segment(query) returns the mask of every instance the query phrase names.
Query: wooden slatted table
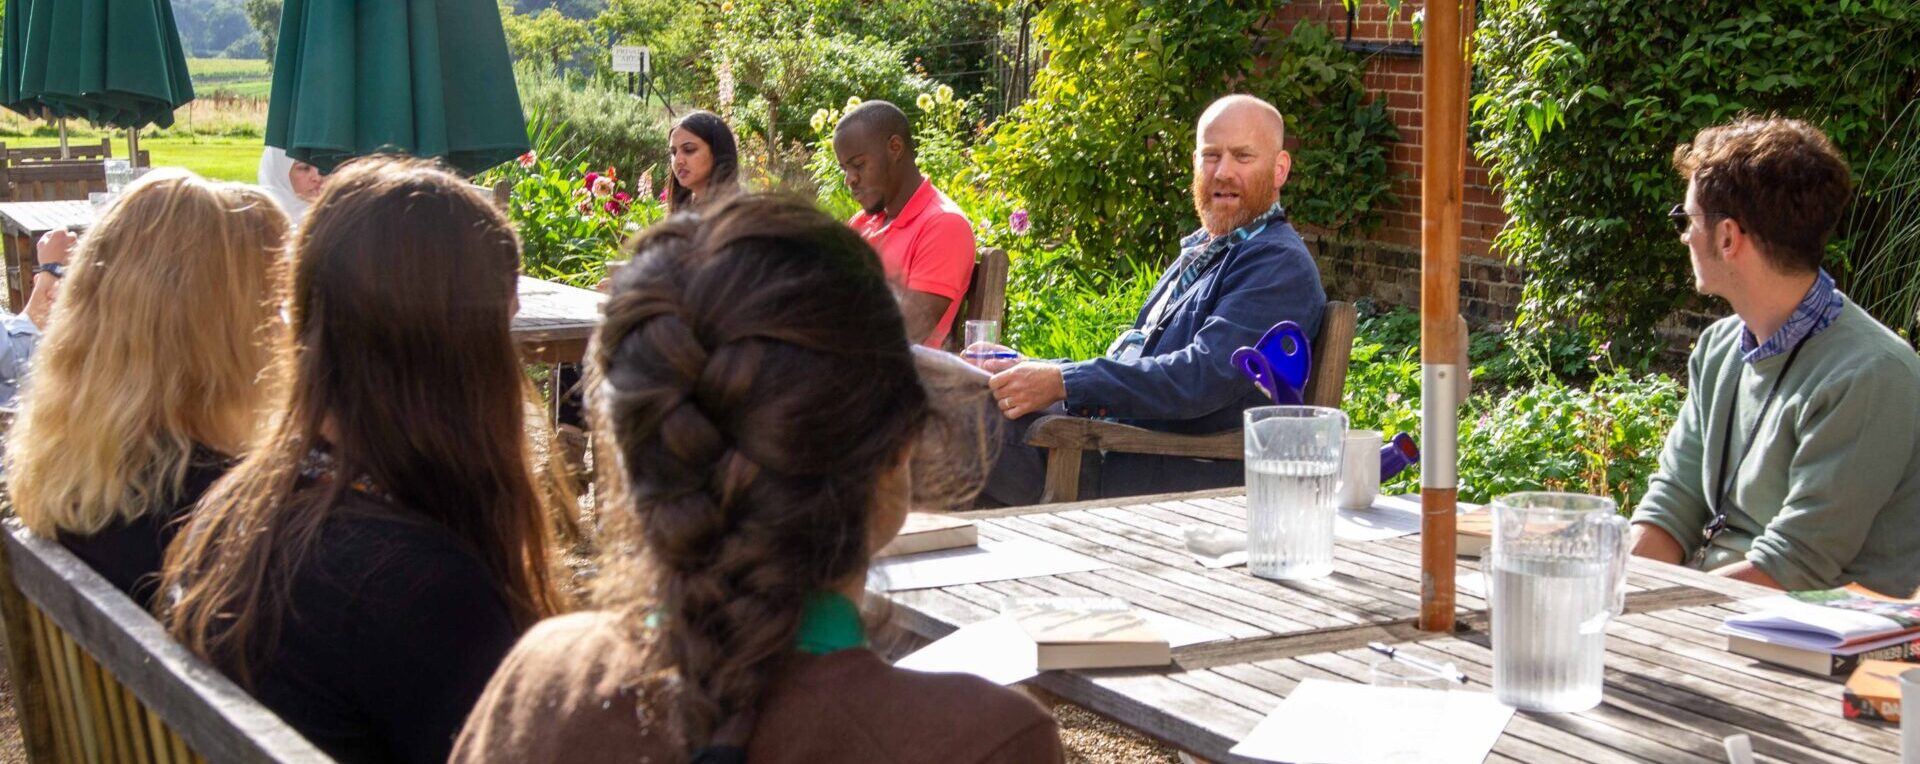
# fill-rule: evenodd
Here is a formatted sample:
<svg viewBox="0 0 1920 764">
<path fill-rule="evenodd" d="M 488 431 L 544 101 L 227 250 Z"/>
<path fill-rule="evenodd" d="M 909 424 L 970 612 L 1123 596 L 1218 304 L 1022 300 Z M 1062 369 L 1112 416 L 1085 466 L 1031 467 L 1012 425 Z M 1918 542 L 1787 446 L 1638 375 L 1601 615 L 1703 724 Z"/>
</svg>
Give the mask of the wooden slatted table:
<svg viewBox="0 0 1920 764">
<path fill-rule="evenodd" d="M 83 228 L 91 224 L 95 216 L 92 203 L 85 201 L 0 202 L 0 246 L 4 247 L 5 271 L 9 312 L 17 313 L 23 310 L 32 288 L 31 272 L 37 262 L 34 246 L 40 236 L 51 230 L 73 227 Z"/>
<path fill-rule="evenodd" d="M 520 310 L 513 321 L 513 333 L 529 362 L 553 363 L 576 362 L 583 358 L 587 342 L 599 320 L 605 294 L 523 276 L 518 283 Z M 10 312 L 22 311 L 30 293 L 32 280 L 24 277 L 35 266 L 34 244 L 43 233 L 60 228 L 83 229 L 91 225 L 97 212 L 89 202 L 59 201 L 0 203 L 0 234 L 4 239 Z"/>
<path fill-rule="evenodd" d="M 1484 578 L 1476 560 L 1460 560 L 1459 631 L 1450 635 L 1417 631 L 1419 558 L 1418 537 L 1336 544 L 1334 575 L 1314 582 L 1279 582 L 1252 577 L 1242 568 L 1209 571 L 1186 553 L 1181 526 L 1199 524 L 1245 531 L 1244 495 L 1235 490 L 969 513 L 986 539 L 1030 537 L 1110 563 L 1115 567 L 1081 573 L 892 593 L 896 621 L 922 639 L 933 639 L 997 613 L 1006 598 L 1018 596 L 1111 596 L 1225 633 L 1229 640 L 1175 649 L 1174 665 L 1163 670 L 1048 671 L 1029 681 L 1038 687 L 1210 761 L 1244 761 L 1226 754 L 1304 678 L 1366 683 L 1375 655 L 1364 647 L 1369 640 L 1403 643 L 1413 655 L 1456 662 L 1483 692 L 1491 686 L 1491 654 Z M 1898 757 L 1898 728 L 1846 721 L 1841 716 L 1841 682 L 1773 668 L 1730 653 L 1713 629 L 1728 615 L 1744 610 L 1743 599 L 1768 595 L 1771 590 L 1637 558 L 1629 569 L 1628 613 L 1608 627 L 1605 701 L 1597 709 L 1575 714 L 1516 713 L 1488 761 L 1725 761 L 1720 739 L 1729 734 L 1748 732 L 1761 759 L 1792 761 L 1889 761 Z"/>
</svg>

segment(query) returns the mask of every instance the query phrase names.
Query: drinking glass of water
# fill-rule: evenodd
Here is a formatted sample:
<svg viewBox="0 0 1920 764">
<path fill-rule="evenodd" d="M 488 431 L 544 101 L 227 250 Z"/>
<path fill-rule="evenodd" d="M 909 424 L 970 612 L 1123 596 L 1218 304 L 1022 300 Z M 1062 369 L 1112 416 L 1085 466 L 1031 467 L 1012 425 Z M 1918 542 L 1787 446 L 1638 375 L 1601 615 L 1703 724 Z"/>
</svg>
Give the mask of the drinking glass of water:
<svg viewBox="0 0 1920 764">
<path fill-rule="evenodd" d="M 967 320 L 964 326 L 964 334 L 965 342 L 962 353 L 963 360 L 978 366 L 990 360 L 1013 360 L 1018 358 L 1018 354 L 1010 351 L 994 349 L 988 350 L 973 350 L 976 346 L 983 343 L 998 346 L 1000 342 L 1000 326 L 997 320 Z"/>
<path fill-rule="evenodd" d="M 118 196 L 132 180 L 132 169 L 129 161 L 124 159 L 109 159 L 104 160 L 106 192 L 111 196 Z"/>
<path fill-rule="evenodd" d="M 1586 710 L 1602 702 L 1605 625 L 1623 611 L 1630 534 L 1628 520 L 1618 515 L 1612 499 L 1571 493 L 1527 492 L 1497 497 L 1492 504 L 1493 542 L 1486 564 L 1491 582 L 1493 686 L 1497 701 L 1526 711 L 1567 712 Z"/>
<path fill-rule="evenodd" d="M 1249 570 L 1253 575 L 1277 579 L 1311 579 L 1330 575 L 1333 565 L 1335 503 L 1348 418 L 1338 409 L 1306 406 L 1253 407 L 1245 412 L 1245 461 L 1249 531 L 1247 551 Z"/>
</svg>

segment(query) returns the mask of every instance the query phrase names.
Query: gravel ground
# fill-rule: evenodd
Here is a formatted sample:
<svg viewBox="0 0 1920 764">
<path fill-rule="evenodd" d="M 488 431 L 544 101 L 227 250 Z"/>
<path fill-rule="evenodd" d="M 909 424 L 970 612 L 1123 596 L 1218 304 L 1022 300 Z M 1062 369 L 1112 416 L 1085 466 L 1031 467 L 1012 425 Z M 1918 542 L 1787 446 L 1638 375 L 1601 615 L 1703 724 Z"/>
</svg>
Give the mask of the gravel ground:
<svg viewBox="0 0 1920 764">
<path fill-rule="evenodd" d="M 1067 754 L 1067 764 L 1177 764 L 1179 760 L 1174 752 L 1119 724 L 1070 703 L 1054 701 L 1052 709 L 1060 725 L 1062 742 Z"/>
</svg>

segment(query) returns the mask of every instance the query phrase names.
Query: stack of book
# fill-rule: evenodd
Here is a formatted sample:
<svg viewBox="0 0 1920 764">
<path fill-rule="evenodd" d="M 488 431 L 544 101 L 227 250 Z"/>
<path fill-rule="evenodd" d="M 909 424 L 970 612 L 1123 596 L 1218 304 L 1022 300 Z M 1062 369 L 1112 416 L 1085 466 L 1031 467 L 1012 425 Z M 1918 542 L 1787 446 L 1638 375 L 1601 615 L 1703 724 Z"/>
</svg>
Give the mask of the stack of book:
<svg viewBox="0 0 1920 764">
<path fill-rule="evenodd" d="M 1727 618 L 1720 631 L 1729 637 L 1728 649 L 1736 654 L 1822 676 L 1847 676 L 1867 660 L 1920 662 L 1920 603 L 1887 599 L 1856 587 L 1833 590 L 1798 592 L 1753 601 L 1756 611 Z"/>
<path fill-rule="evenodd" d="M 978 542 L 978 529 L 972 521 L 941 514 L 915 512 L 909 514 L 901 530 L 894 539 L 875 554 L 875 558 L 882 558 L 977 546 Z"/>
<path fill-rule="evenodd" d="M 1123 601 L 1110 598 L 1022 598 L 1011 603 L 1006 612 L 1034 642 L 1037 652 L 1037 668 L 1041 670 L 1161 666 L 1169 664 L 1172 658 L 1168 639 Z"/>
</svg>

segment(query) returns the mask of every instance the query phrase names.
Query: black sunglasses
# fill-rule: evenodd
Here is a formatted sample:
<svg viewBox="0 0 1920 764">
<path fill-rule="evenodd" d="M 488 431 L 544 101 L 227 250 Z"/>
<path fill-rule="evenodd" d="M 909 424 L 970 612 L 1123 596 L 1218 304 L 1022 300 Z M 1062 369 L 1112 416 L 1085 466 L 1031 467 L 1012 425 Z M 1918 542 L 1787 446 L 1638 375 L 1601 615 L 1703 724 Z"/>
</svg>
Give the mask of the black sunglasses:
<svg viewBox="0 0 1920 764">
<path fill-rule="evenodd" d="M 1676 235 L 1684 235 L 1691 226 L 1691 217 L 1696 213 L 1688 213 L 1684 208 L 1684 204 L 1677 204 L 1667 213 Z M 1697 214 L 1710 217 L 1714 216 L 1727 217 L 1724 213 L 1703 212 Z"/>
</svg>

